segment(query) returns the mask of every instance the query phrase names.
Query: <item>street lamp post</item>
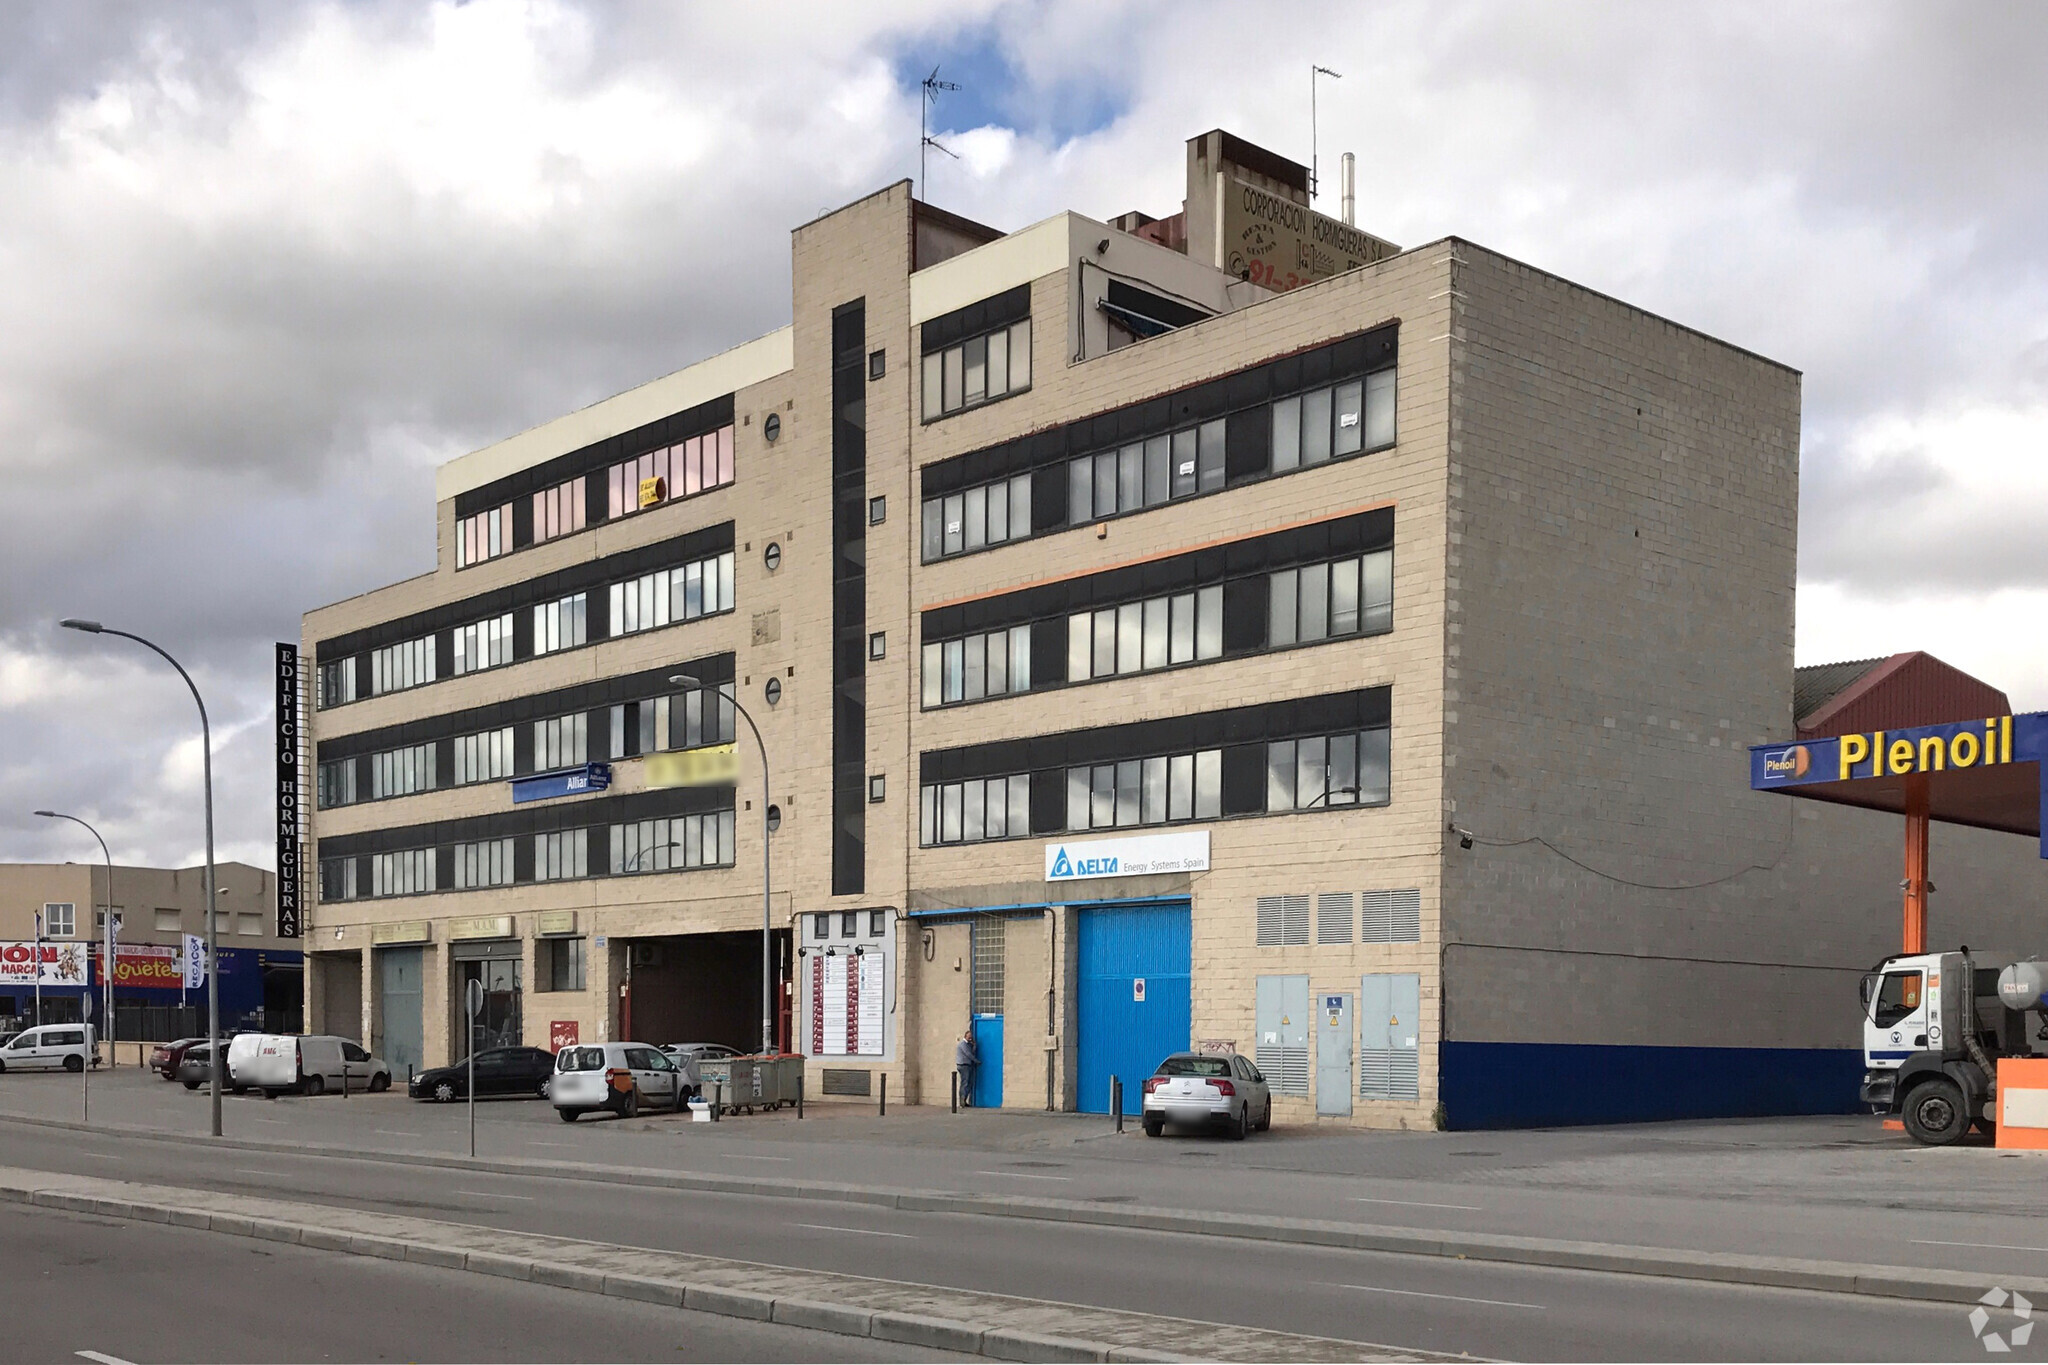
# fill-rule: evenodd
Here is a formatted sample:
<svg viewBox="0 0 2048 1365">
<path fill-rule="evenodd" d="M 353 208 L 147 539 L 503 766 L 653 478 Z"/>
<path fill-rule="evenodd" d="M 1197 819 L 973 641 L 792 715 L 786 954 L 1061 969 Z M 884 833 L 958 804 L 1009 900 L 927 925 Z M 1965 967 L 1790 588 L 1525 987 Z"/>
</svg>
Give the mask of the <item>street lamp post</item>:
<svg viewBox="0 0 2048 1365">
<path fill-rule="evenodd" d="M 217 1054 L 220 1042 L 219 1021 L 218 959 L 216 949 L 216 885 L 210 727 L 202 696 L 187 671 L 170 653 L 141 636 L 104 626 L 97 621 L 69 617 L 59 623 L 64 628 L 131 639 L 156 653 L 172 666 L 188 686 L 197 706 L 202 727 L 205 842 L 206 936 L 207 953 L 208 1035 L 210 1044 Z M 221 1080 L 224 1058 L 216 1055 L 210 1067 L 211 1135 L 222 1136 L 222 1103 Z"/>
<path fill-rule="evenodd" d="M 110 854 L 103 838 L 93 825 L 78 817 L 50 810 L 38 810 L 33 813 L 39 817 L 67 820 L 86 828 L 101 846 L 107 872 L 104 966 L 103 976 L 105 1028 L 110 1069 L 113 1065 L 114 1027 L 115 926 L 114 919 L 114 877 Z M 40 961 L 36 970 L 40 978 Z"/>
<path fill-rule="evenodd" d="M 763 900 L 762 955 L 762 1031 L 761 1054 L 767 1055 L 775 1051 L 773 998 L 770 832 L 769 818 L 770 798 L 769 766 L 764 741 L 752 717 L 734 695 L 727 695 L 728 699 L 747 724 L 756 741 L 762 768 L 761 814 L 762 821 Z M 678 674 L 668 680 L 678 687 L 703 690 L 706 685 L 692 675 Z"/>
</svg>

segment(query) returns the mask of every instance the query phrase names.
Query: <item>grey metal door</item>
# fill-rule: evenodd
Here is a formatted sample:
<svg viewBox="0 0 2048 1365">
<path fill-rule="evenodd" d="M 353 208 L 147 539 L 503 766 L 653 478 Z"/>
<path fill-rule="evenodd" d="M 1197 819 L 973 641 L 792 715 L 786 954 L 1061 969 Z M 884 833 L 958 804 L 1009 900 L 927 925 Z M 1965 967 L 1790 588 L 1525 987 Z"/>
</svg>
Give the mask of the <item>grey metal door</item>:
<svg viewBox="0 0 2048 1365">
<path fill-rule="evenodd" d="M 374 1046 L 390 1064 L 395 1075 L 423 1068 L 423 955 L 420 947 L 378 949 L 379 988 L 381 999 L 382 1038 Z"/>
<path fill-rule="evenodd" d="M 1348 1117 L 1353 1109 L 1351 1088 L 1353 1045 L 1352 1001 L 1349 994 L 1325 994 L 1318 995 L 1316 1019 L 1317 1059 L 1317 1114 Z"/>
</svg>

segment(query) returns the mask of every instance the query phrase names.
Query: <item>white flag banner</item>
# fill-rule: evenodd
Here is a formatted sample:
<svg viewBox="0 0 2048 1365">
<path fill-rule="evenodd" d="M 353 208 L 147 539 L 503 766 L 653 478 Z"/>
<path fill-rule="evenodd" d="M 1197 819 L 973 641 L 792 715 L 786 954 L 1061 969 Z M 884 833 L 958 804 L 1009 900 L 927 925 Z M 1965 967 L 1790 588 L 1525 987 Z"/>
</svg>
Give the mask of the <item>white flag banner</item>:
<svg viewBox="0 0 2048 1365">
<path fill-rule="evenodd" d="M 205 984 L 208 964 L 205 940 L 201 936 L 186 934 L 184 938 L 184 984 L 187 989 L 197 989 Z"/>
</svg>

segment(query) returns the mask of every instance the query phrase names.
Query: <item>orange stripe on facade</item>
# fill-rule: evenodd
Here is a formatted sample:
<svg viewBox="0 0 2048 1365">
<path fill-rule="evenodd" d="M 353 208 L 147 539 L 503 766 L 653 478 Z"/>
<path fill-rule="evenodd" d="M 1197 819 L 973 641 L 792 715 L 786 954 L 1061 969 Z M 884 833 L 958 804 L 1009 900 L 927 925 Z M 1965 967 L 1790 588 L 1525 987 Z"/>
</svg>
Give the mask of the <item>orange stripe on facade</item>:
<svg viewBox="0 0 2048 1365">
<path fill-rule="evenodd" d="M 989 591 L 927 604 L 917 609 L 921 612 L 1007 595 L 1037 587 L 1080 578 L 1257 538 L 1305 526 L 1323 523 L 1371 511 L 1396 507 L 1396 500 L 1389 499 L 1359 506 L 1326 516 L 1319 516 L 1268 527 L 1253 533 L 1223 537 L 1141 557 L 1027 582 Z"/>
</svg>

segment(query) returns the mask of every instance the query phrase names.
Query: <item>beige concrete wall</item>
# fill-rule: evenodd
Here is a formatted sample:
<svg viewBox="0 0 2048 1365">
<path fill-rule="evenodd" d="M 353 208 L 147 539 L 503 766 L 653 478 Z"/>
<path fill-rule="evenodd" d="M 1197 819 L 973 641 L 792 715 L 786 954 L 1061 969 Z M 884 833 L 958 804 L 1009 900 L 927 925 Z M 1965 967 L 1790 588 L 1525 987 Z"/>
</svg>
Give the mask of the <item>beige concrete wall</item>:
<svg viewBox="0 0 2048 1365">
<path fill-rule="evenodd" d="M 180 945 L 182 933 L 205 934 L 204 865 L 174 870 L 114 865 L 112 904 L 122 916 L 121 943 Z M 69 902 L 77 905 L 78 938 L 95 940 L 94 913 L 109 903 L 106 866 L 82 860 L 73 864 L 0 864 L 0 940 L 33 938 L 35 911 L 47 902 Z M 221 946 L 297 950 L 302 941 L 275 936 L 276 879 L 273 873 L 237 861 L 217 862 L 218 909 L 228 917 L 218 936 Z M 259 914 L 263 933 L 241 934 L 241 914 Z M 155 926 L 158 911 L 176 911 L 179 926 L 158 931 Z"/>
<path fill-rule="evenodd" d="M 908 1078 L 912 1103 L 947 1104 L 956 1040 L 968 1026 L 971 956 L 970 932 L 966 921 L 946 921 L 912 926 L 910 949 L 905 955 L 904 997 L 914 1002 L 916 1043 L 914 1068 Z M 933 941 L 933 958 L 926 962 L 921 940 L 928 933 Z"/>
</svg>

